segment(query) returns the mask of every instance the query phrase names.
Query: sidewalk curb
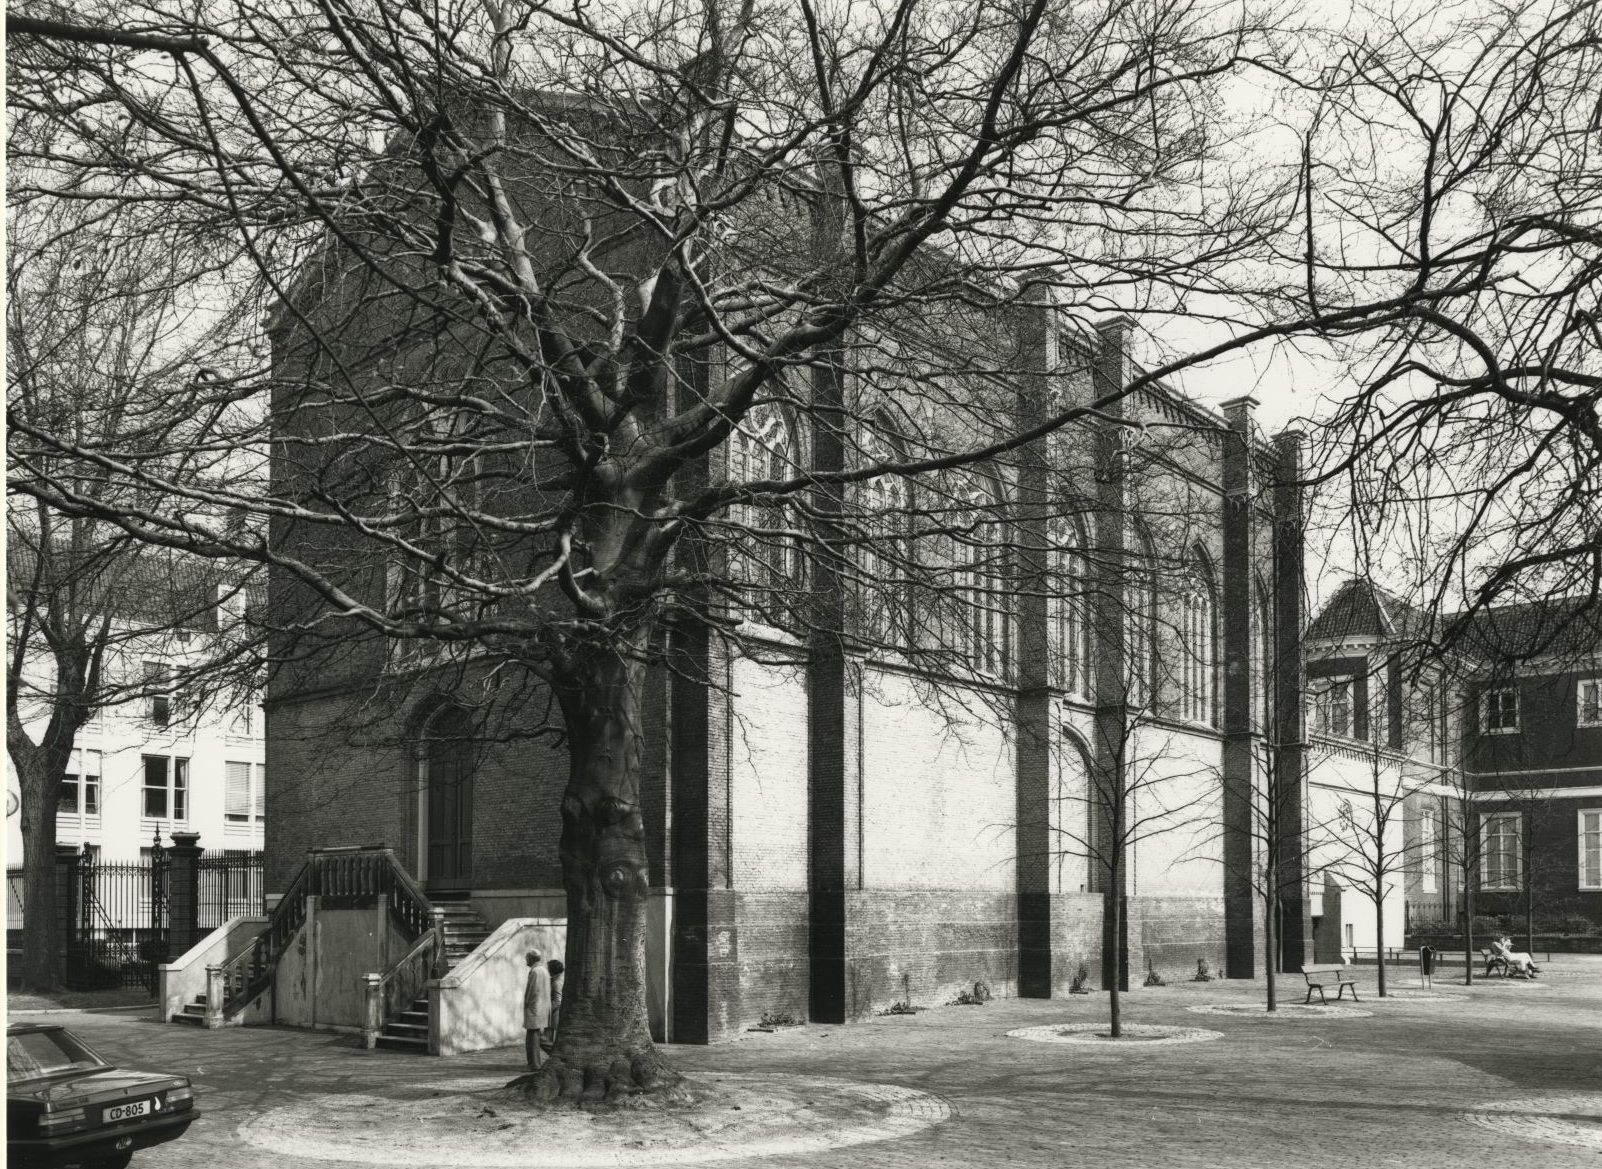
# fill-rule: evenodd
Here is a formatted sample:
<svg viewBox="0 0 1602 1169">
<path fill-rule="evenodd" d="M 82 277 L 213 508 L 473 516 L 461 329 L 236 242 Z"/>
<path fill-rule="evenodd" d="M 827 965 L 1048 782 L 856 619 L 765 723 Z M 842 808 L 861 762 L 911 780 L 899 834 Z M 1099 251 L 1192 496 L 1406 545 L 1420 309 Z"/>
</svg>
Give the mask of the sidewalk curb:
<svg viewBox="0 0 1602 1169">
<path fill-rule="evenodd" d="M 47 1015 L 71 1013 L 86 1013 L 90 1014 L 153 1010 L 158 1005 L 153 1001 L 148 1003 L 105 1007 L 64 1007 L 37 1009 L 6 1009 L 6 1017 Z"/>
</svg>

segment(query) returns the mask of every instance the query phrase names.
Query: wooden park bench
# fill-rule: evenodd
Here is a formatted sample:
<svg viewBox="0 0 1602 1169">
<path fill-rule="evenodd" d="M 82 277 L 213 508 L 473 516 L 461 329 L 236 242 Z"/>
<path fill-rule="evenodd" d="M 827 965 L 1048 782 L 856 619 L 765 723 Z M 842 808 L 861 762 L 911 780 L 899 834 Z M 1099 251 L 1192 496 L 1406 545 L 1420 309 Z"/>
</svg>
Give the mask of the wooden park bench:
<svg viewBox="0 0 1602 1169">
<path fill-rule="evenodd" d="M 1494 972 L 1498 972 L 1506 978 L 1511 973 L 1509 965 L 1505 957 L 1488 947 L 1481 947 L 1480 952 L 1485 961 L 1485 976 L 1489 976 Z"/>
<path fill-rule="evenodd" d="M 1303 1003 L 1310 1003 L 1312 992 L 1317 989 L 1323 1003 L 1327 1004 L 1325 993 L 1325 987 L 1332 984 L 1337 985 L 1337 1003 L 1346 989 L 1351 988 L 1354 1002 L 1358 1001 L 1356 990 L 1356 979 L 1348 966 L 1340 963 L 1303 965 L 1302 970 L 1308 985 L 1307 996 Z"/>
</svg>

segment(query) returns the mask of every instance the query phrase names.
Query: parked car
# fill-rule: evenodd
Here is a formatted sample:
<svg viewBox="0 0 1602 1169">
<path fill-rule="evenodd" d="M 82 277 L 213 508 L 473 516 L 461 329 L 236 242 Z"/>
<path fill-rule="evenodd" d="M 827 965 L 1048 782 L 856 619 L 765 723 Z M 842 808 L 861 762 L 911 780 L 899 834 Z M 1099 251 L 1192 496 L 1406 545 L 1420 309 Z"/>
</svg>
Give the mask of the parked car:
<svg viewBox="0 0 1602 1169">
<path fill-rule="evenodd" d="M 190 1082 L 186 1077 L 115 1067 L 69 1030 L 58 1025 L 14 1024 L 7 1028 L 7 1163 L 15 1169 L 42 1169 L 75 1164 L 92 1169 L 121 1169 L 129 1164 L 135 1151 L 180 1137 L 198 1115 Z"/>
</svg>

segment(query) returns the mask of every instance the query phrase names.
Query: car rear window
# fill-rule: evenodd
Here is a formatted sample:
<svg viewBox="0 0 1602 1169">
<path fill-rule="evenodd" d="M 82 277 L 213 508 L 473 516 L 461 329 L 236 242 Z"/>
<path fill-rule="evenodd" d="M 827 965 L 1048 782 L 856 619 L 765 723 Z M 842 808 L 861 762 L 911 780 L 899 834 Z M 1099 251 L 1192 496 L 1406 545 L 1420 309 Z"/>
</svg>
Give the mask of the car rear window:
<svg viewBox="0 0 1602 1169">
<path fill-rule="evenodd" d="M 64 1031 L 43 1031 L 9 1035 L 7 1045 L 7 1082 L 41 1078 L 66 1072 L 95 1069 L 106 1066 L 102 1060 Z"/>
</svg>

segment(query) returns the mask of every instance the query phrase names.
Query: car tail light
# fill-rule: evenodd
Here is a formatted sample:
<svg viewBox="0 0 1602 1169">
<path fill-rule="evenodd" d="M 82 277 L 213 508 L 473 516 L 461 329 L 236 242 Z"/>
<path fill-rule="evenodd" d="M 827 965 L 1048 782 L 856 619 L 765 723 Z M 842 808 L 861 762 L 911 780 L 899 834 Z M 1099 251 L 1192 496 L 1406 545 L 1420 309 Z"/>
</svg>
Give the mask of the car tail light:
<svg viewBox="0 0 1602 1169">
<path fill-rule="evenodd" d="M 193 1087 L 185 1086 L 169 1090 L 166 1096 L 166 1108 L 174 1110 L 186 1109 L 193 1107 Z"/>
<path fill-rule="evenodd" d="M 41 1135 L 52 1135 L 75 1131 L 88 1126 L 87 1111 L 82 1106 L 43 1114 L 38 1122 Z"/>
</svg>

